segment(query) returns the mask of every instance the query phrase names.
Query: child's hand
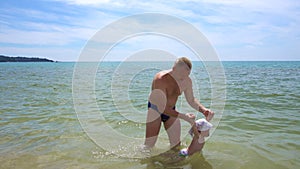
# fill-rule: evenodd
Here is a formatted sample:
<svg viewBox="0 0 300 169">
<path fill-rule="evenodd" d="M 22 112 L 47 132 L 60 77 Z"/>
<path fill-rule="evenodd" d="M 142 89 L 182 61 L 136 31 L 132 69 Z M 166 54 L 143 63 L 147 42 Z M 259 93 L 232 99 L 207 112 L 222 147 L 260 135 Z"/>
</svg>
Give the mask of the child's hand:
<svg viewBox="0 0 300 169">
<path fill-rule="evenodd" d="M 206 118 L 207 121 L 209 121 L 213 118 L 214 114 L 214 112 L 209 109 L 206 109 L 203 113 Z"/>
</svg>

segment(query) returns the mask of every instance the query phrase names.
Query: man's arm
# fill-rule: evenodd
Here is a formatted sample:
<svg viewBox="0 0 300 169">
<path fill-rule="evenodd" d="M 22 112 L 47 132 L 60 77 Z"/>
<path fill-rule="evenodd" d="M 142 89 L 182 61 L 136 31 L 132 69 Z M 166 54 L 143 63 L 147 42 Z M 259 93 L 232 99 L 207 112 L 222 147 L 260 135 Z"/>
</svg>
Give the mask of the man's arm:
<svg viewBox="0 0 300 169">
<path fill-rule="evenodd" d="M 194 108 L 196 110 L 203 113 L 203 114 L 207 119 L 209 121 L 211 120 L 214 114 L 212 111 L 204 107 L 194 96 L 192 87 L 192 83 L 191 79 L 189 79 L 185 90 L 184 92 L 186 99 L 190 106 Z"/>
</svg>

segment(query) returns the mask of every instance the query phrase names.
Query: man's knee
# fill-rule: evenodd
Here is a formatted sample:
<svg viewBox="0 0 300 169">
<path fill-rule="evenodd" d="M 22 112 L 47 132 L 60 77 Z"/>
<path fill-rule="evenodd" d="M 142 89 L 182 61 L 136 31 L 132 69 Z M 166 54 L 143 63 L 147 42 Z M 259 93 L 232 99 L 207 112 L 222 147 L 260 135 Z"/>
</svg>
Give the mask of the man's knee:
<svg viewBox="0 0 300 169">
<path fill-rule="evenodd" d="M 154 147 L 155 144 L 157 140 L 157 136 L 152 136 L 150 137 L 146 137 L 145 142 L 146 143 L 144 143 L 146 147 L 150 148 Z"/>
</svg>

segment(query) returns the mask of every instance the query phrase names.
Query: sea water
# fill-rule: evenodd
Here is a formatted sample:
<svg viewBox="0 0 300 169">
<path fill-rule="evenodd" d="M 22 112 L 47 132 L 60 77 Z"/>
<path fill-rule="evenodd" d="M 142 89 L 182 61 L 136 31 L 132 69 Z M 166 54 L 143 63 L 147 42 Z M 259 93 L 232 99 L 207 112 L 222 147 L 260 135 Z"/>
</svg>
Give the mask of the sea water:
<svg viewBox="0 0 300 169">
<path fill-rule="evenodd" d="M 153 157 L 144 158 L 138 154 L 138 148 L 143 142 L 145 131 L 145 124 L 147 109 L 147 101 L 153 77 L 159 70 L 171 68 L 172 63 L 157 62 L 149 63 L 134 62 L 126 64 L 119 62 L 105 62 L 97 64 L 97 71 L 89 69 L 93 63 L 84 63 L 83 73 L 76 75 L 74 71 L 77 63 L 0 63 L 0 168 L 129 168 L 212 168 L 216 169 L 249 168 L 262 168 L 266 169 L 293 168 L 300 168 L 300 62 L 222 62 L 226 82 L 223 88 L 226 95 L 224 110 L 213 110 L 220 118 L 204 147 L 202 153 L 179 161 L 159 154 Z M 212 85 L 213 80 L 203 63 L 194 61 L 191 76 L 193 80 L 194 93 L 203 105 L 209 108 L 214 101 Z M 168 148 L 168 137 L 162 126 L 157 144 L 157 149 L 163 151 Z M 190 125 L 181 120 L 181 139 L 183 147 L 188 145 L 191 139 L 187 134 Z M 176 107 L 177 111 L 196 113 L 186 104 L 184 96 L 180 96 Z M 79 78 L 92 76 L 78 85 L 73 83 Z M 137 70 L 126 73 L 125 68 L 128 72 L 137 65 L 139 66 Z M 88 91 L 93 96 L 91 102 Z M 201 118 L 201 114 L 197 114 L 197 118 Z"/>
</svg>

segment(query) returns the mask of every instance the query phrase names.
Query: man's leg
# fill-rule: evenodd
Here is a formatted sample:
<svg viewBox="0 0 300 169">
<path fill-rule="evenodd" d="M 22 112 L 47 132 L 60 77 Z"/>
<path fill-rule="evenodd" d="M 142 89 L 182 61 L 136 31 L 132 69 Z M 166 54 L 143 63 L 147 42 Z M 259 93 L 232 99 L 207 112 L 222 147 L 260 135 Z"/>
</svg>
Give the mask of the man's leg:
<svg viewBox="0 0 300 169">
<path fill-rule="evenodd" d="M 170 141 L 170 145 L 172 148 L 177 146 L 180 145 L 180 138 L 181 126 L 180 121 L 179 119 L 174 117 L 170 117 L 165 123 L 164 121 L 164 127 L 166 130 Z"/>
<path fill-rule="evenodd" d="M 146 132 L 146 137 L 144 145 L 148 148 L 153 148 L 157 140 L 158 135 L 160 130 L 161 124 L 161 120 L 160 116 L 157 112 L 150 108 L 151 109 L 148 109 L 147 115 Z"/>
</svg>

